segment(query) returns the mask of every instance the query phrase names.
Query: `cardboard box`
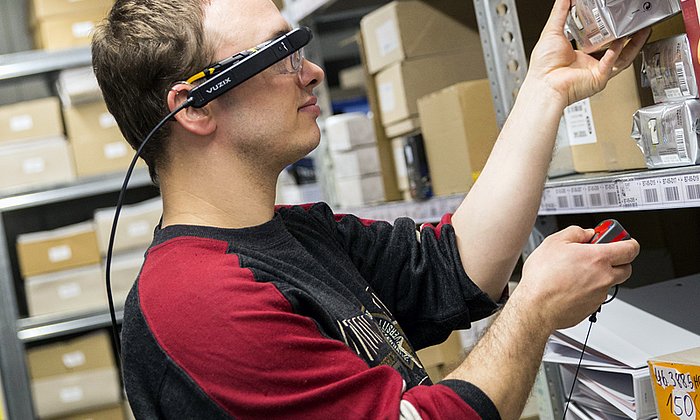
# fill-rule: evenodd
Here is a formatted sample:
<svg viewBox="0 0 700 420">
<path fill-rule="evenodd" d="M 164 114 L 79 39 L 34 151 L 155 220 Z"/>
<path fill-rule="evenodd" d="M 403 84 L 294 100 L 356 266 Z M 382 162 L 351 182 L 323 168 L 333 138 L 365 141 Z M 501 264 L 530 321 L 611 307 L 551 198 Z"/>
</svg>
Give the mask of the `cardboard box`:
<svg viewBox="0 0 700 420">
<path fill-rule="evenodd" d="M 0 190 L 4 193 L 11 193 L 46 186 L 75 181 L 75 173 L 68 143 L 61 137 L 47 139 L 24 141 L 0 145 Z"/>
<path fill-rule="evenodd" d="M 687 35 L 683 34 L 661 40 L 645 45 L 641 52 L 643 81 L 651 87 L 655 103 L 669 102 L 698 97 L 698 88 L 688 39 Z"/>
<path fill-rule="evenodd" d="M 686 101 L 665 103 L 643 108 L 635 113 L 632 137 L 636 140 L 639 147 L 643 152 L 648 168 L 664 168 L 693 165 L 700 162 L 700 154 L 698 144 L 700 140 L 697 130 L 697 122 L 700 117 L 700 100 L 691 99 Z"/>
<path fill-rule="evenodd" d="M 34 33 L 35 45 L 37 49 L 55 50 L 60 49 L 84 46 L 90 45 L 92 34 L 97 24 L 102 21 L 105 16 L 104 10 L 96 9 L 81 10 L 75 13 L 59 15 L 39 21 L 35 28 Z"/>
<path fill-rule="evenodd" d="M 418 98 L 456 83 L 468 80 L 481 79 L 486 77 L 486 71 L 483 63 L 473 59 L 473 54 L 462 52 L 448 54 L 436 55 L 408 60 L 391 65 L 377 74 L 375 78 L 379 100 L 381 119 L 383 124 L 387 126 L 408 118 L 416 117 L 418 113 L 417 102 Z"/>
<path fill-rule="evenodd" d="M 118 252 L 130 249 L 137 249 L 144 250 L 149 246 L 153 239 L 154 228 L 159 224 L 162 213 L 162 202 L 160 196 L 143 202 L 122 207 L 116 233 L 113 251 Z M 115 210 L 114 208 L 96 210 L 94 214 L 95 230 L 97 236 L 98 246 L 101 254 L 106 256 Z"/>
<path fill-rule="evenodd" d="M 650 376 L 653 386 L 658 416 L 660 420 L 683 419 L 696 419 L 700 417 L 700 347 L 690 349 L 653 358 L 648 361 Z"/>
<path fill-rule="evenodd" d="M 677 0 L 651 0 L 642 2 L 638 0 L 577 0 L 572 2 L 572 7 L 566 22 L 566 30 L 573 38 L 581 50 L 588 53 L 600 50 L 616 39 L 625 37 L 672 16 L 680 11 L 680 6 Z"/>
<path fill-rule="evenodd" d="M 126 253 L 115 254 L 112 261 L 111 272 L 111 286 L 113 299 L 115 306 L 123 306 L 127 296 L 138 276 L 144 260 L 144 252 L 138 251 Z M 104 278 L 106 267 L 103 261 L 102 270 L 102 278 Z"/>
<path fill-rule="evenodd" d="M 127 419 L 123 406 L 121 404 L 73 415 L 58 418 L 55 420 L 123 420 Z"/>
<path fill-rule="evenodd" d="M 103 272 L 100 265 L 96 265 L 25 278 L 25 286 L 29 315 L 34 316 L 55 313 L 71 313 L 87 311 L 105 310 L 108 306 L 105 291 Z"/>
<path fill-rule="evenodd" d="M 446 341 L 440 344 L 416 351 L 418 356 L 430 378 L 435 383 L 441 380 L 448 374 L 459 366 L 466 356 L 464 351 L 459 332 L 453 332 Z"/>
<path fill-rule="evenodd" d="M 380 173 L 381 168 L 378 151 L 376 145 L 371 145 L 346 152 L 336 152 L 331 154 L 334 165 L 334 174 L 337 178 L 352 177 Z"/>
<path fill-rule="evenodd" d="M 30 12 L 32 18 L 36 21 L 42 21 L 48 18 L 60 15 L 79 13 L 86 10 L 99 10 L 103 16 L 106 16 L 113 4 L 113 0 L 32 0 Z"/>
<path fill-rule="evenodd" d="M 43 138 L 63 136 L 63 125 L 58 97 L 50 97 L 42 99 L 17 103 L 0 107 L 0 142 L 19 140 L 38 139 Z"/>
<path fill-rule="evenodd" d="M 384 130 L 387 137 L 391 139 L 402 136 L 406 136 L 413 135 L 419 132 L 421 128 L 420 124 L 420 120 L 418 116 L 414 116 L 416 117 L 411 117 L 384 127 Z"/>
<path fill-rule="evenodd" d="M 450 15 L 442 12 L 424 2 L 415 0 L 395 1 L 384 6 L 365 16 L 360 23 L 363 38 L 368 70 L 373 74 L 392 64 L 408 59 L 452 51 L 460 49 L 469 51 L 473 61 L 484 67 L 483 54 L 478 31 L 471 29 Z"/>
<path fill-rule="evenodd" d="M 71 414 L 106 406 L 119 404 L 121 399 L 121 385 L 116 367 L 110 338 L 105 330 L 74 339 L 29 349 L 27 353 L 28 368 L 32 382 L 32 392 L 36 414 L 41 418 Z"/>
<path fill-rule="evenodd" d="M 95 230 L 91 222 L 79 223 L 50 231 L 37 232 L 19 235 L 17 239 L 17 251 L 21 275 L 25 278 L 36 275 L 100 263 L 100 257 Z"/>
<path fill-rule="evenodd" d="M 491 104 L 492 99 L 489 81 L 485 79 L 457 84 L 419 99 L 418 106 L 425 148 L 430 171 L 433 191 L 435 195 L 446 195 L 468 191 L 485 165 L 499 132 L 494 108 Z"/>
<path fill-rule="evenodd" d="M 99 101 L 103 101 L 102 93 L 100 89 L 94 72 L 91 66 L 67 69 L 59 72 L 58 80 L 56 82 L 56 89 L 62 105 L 66 107 L 87 103 Z"/>
<path fill-rule="evenodd" d="M 366 114 L 358 112 L 352 112 L 328 117 L 325 122 L 325 126 L 326 136 L 329 142 L 329 149 L 335 152 L 352 150 L 353 148 L 376 143 L 376 139 L 371 119 Z"/>
<path fill-rule="evenodd" d="M 352 177 L 336 179 L 336 190 L 339 206 L 345 208 L 362 206 L 379 202 L 384 201 L 384 192 L 382 176 L 380 175 L 371 175 L 359 177 Z"/>
<path fill-rule="evenodd" d="M 550 165 L 549 173 L 550 177 L 579 172 L 611 171 L 646 168 L 644 156 L 630 136 L 633 114 L 640 108 L 641 104 L 636 82 L 636 72 L 630 67 L 609 81 L 607 87 L 601 92 L 588 99 L 576 103 L 567 108 L 558 135 L 553 159 Z"/>
<path fill-rule="evenodd" d="M 64 113 L 66 124 L 66 130 L 71 144 L 78 176 L 92 176 L 117 171 L 125 171 L 133 157 L 133 150 L 123 137 L 114 118 L 108 111 L 103 101 L 89 103 L 65 108 Z"/>
</svg>

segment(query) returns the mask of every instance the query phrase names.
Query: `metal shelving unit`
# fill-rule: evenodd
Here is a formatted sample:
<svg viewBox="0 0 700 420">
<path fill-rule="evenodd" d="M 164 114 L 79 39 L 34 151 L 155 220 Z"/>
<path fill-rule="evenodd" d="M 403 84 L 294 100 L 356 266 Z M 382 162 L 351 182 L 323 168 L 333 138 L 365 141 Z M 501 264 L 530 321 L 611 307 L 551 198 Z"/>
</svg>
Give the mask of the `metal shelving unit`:
<svg viewBox="0 0 700 420">
<path fill-rule="evenodd" d="M 71 49 L 52 51 L 34 50 L 8 54 L 0 56 L 0 81 L 13 79 L 27 76 L 40 75 L 46 73 L 76 67 L 91 65 L 91 55 L 89 47 L 80 47 Z"/>
</svg>

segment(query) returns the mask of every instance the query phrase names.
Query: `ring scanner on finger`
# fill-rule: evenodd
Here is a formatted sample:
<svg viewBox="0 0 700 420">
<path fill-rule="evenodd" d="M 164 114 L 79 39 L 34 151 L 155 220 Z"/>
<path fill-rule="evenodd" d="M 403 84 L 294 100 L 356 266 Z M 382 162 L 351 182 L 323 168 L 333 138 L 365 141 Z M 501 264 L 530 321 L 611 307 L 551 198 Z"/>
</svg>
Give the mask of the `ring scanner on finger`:
<svg viewBox="0 0 700 420">
<path fill-rule="evenodd" d="M 624 227 L 615 219 L 607 219 L 597 225 L 594 229 L 594 237 L 588 242 L 592 244 L 607 243 L 617 242 L 631 239 L 631 237 Z M 616 296 L 620 287 L 615 284 L 612 296 L 602 303 L 603 305 L 611 302 Z M 590 322 L 597 322 L 597 316 L 595 315 L 601 311 L 602 305 L 597 311 L 589 317 Z"/>
</svg>

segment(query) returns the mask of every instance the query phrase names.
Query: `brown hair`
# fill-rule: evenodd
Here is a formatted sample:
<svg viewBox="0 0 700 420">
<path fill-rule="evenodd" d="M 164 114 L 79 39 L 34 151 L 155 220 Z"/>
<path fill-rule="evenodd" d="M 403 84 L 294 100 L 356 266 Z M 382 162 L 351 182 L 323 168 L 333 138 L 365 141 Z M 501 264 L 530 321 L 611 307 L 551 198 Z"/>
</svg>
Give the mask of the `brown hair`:
<svg viewBox="0 0 700 420">
<path fill-rule="evenodd" d="M 176 81 L 183 80 L 207 66 L 213 58 L 213 48 L 205 38 L 203 25 L 205 0 L 117 0 L 106 19 L 95 31 L 92 43 L 92 64 L 109 111 L 113 114 L 125 138 L 134 149 L 138 148 L 144 138 L 157 123 L 169 113 L 166 100 L 168 91 Z M 170 133 L 167 123 L 145 146 L 141 156 L 148 165 L 152 180 L 157 183 L 157 168 L 168 163 L 164 145 Z"/>
</svg>

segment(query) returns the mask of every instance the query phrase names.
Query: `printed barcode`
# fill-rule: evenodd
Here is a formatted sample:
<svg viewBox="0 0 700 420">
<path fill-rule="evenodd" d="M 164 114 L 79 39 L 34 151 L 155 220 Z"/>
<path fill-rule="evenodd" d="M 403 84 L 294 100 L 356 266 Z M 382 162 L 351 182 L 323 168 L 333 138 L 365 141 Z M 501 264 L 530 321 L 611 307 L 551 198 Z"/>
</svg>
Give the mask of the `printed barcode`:
<svg viewBox="0 0 700 420">
<path fill-rule="evenodd" d="M 607 27 L 601 16 L 598 8 L 593 8 L 592 10 L 594 17 L 594 18 L 599 29 L 601 34 L 605 37 L 607 37 L 610 35 L 608 31 Z"/>
<path fill-rule="evenodd" d="M 617 193 L 613 192 L 608 192 L 606 193 L 607 197 L 608 205 L 612 206 L 616 206 L 619 204 L 618 200 Z"/>
<path fill-rule="evenodd" d="M 669 187 L 665 187 L 665 191 L 666 201 L 680 201 L 680 197 L 678 187 L 676 186 L 673 186 Z"/>
<path fill-rule="evenodd" d="M 556 198 L 558 199 L 558 204 L 559 208 L 569 208 L 568 199 L 566 196 L 560 196 Z"/>
<path fill-rule="evenodd" d="M 688 199 L 692 200 L 696 200 L 700 199 L 700 184 L 688 184 L 690 185 L 686 185 Z"/>
<path fill-rule="evenodd" d="M 574 207 L 579 208 L 583 207 L 585 206 L 584 201 L 584 196 L 582 195 L 574 195 L 573 194 L 572 199 L 573 197 Z"/>
<path fill-rule="evenodd" d="M 688 156 L 685 141 L 685 136 L 684 129 L 680 128 L 674 130 L 675 134 L 675 138 L 678 157 L 683 160 L 687 160 Z"/>
<path fill-rule="evenodd" d="M 678 79 L 679 86 L 684 95 L 690 96 L 690 93 L 683 61 L 675 63 L 676 69 L 676 75 Z"/>
<path fill-rule="evenodd" d="M 658 195 L 658 191 L 655 189 L 645 189 L 644 192 L 645 202 L 650 203 L 655 203 L 659 202 Z"/>
<path fill-rule="evenodd" d="M 589 133 L 585 131 L 577 131 L 575 132 L 574 133 L 574 137 L 578 138 L 587 137 Z"/>
<path fill-rule="evenodd" d="M 597 207 L 602 206 L 602 199 L 601 195 L 596 193 L 597 194 L 590 194 L 589 196 L 592 208 L 593 207 Z"/>
</svg>

